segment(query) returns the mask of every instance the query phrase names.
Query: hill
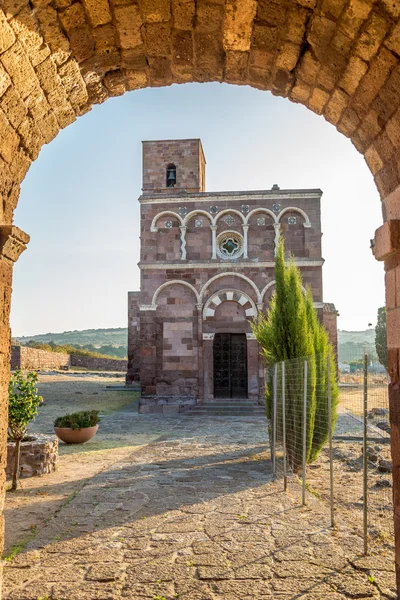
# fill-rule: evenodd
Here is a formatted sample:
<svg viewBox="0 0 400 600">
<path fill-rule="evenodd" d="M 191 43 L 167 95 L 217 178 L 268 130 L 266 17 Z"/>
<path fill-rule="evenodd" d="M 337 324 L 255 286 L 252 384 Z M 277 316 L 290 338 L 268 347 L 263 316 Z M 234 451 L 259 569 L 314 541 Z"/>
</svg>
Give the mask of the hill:
<svg viewBox="0 0 400 600">
<path fill-rule="evenodd" d="M 106 345 L 120 346 L 127 347 L 127 328 L 111 328 L 109 329 L 91 329 L 79 331 L 67 331 L 60 333 L 50 333 L 28 336 L 14 337 L 13 339 L 23 344 L 31 341 L 43 343 L 48 343 L 52 342 L 58 345 L 77 345 L 82 346 L 91 345 L 97 348 Z"/>
<path fill-rule="evenodd" d="M 91 346 L 98 348 L 105 346 L 127 347 L 127 328 L 111 328 L 109 329 L 91 329 L 79 331 L 68 331 L 60 333 L 49 333 L 31 336 L 24 336 L 13 339 L 19 342 L 25 344 L 30 341 L 44 343 L 48 343 L 52 342 L 58 345 L 78 345 L 82 347 Z M 340 361 L 349 361 L 362 356 L 364 345 L 367 344 L 374 349 L 375 337 L 375 330 L 373 328 L 362 331 L 354 331 L 338 330 L 339 358 Z"/>
<path fill-rule="evenodd" d="M 375 329 L 371 328 L 363 331 L 354 331 L 338 330 L 338 346 L 339 362 L 348 361 L 362 357 L 365 345 L 367 345 L 375 354 Z"/>
</svg>

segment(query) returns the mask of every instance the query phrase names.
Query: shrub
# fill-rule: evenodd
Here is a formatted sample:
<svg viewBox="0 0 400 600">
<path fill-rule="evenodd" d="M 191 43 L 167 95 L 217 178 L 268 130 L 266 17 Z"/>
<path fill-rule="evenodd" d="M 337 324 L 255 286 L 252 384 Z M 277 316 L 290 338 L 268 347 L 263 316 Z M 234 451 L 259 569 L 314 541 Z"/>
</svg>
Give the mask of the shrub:
<svg viewBox="0 0 400 600">
<path fill-rule="evenodd" d="M 20 445 L 26 434 L 28 425 L 36 416 L 38 412 L 38 408 L 43 399 L 38 393 L 36 384 L 38 377 L 36 372 L 28 372 L 25 378 L 21 370 L 16 370 L 11 376 L 9 384 L 9 401 L 8 424 L 8 433 L 11 440 L 15 441 L 15 458 L 12 479 L 12 490 L 16 490 L 18 485 L 19 466 L 20 458 Z"/>
<path fill-rule="evenodd" d="M 57 417 L 54 423 L 54 427 L 65 428 L 78 429 L 92 427 L 96 425 L 100 422 L 99 411 L 97 410 L 90 411 L 83 411 L 65 415 L 63 416 Z"/>
</svg>

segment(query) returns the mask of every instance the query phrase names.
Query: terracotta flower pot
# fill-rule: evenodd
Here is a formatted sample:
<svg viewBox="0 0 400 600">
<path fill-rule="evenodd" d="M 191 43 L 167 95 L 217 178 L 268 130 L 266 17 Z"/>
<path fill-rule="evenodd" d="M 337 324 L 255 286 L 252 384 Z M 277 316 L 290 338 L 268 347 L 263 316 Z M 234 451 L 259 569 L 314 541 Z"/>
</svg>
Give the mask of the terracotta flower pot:
<svg viewBox="0 0 400 600">
<path fill-rule="evenodd" d="M 95 425 L 95 426 L 77 429 L 68 428 L 54 427 L 55 433 L 59 439 L 63 441 L 68 444 L 75 444 L 84 443 L 91 439 L 96 433 L 98 429 L 99 425 Z"/>
</svg>

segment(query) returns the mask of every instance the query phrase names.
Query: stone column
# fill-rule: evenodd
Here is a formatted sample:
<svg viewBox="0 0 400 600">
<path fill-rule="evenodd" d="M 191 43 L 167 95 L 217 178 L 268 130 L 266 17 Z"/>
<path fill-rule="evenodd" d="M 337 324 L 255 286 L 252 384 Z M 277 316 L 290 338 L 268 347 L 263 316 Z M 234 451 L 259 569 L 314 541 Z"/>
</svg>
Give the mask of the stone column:
<svg viewBox="0 0 400 600">
<path fill-rule="evenodd" d="M 5 470 L 7 458 L 7 432 L 8 410 L 8 383 L 10 375 L 10 348 L 11 334 L 9 324 L 13 265 L 25 249 L 30 237 L 16 226 L 0 225 L 0 292 L 2 300 L 0 315 L 0 420 L 1 424 L 0 447 L 0 550 L 3 551 L 4 529 L 4 518 L 3 514 L 5 491 Z M 2 575 L 0 569 L 0 591 L 2 582 Z"/>
<path fill-rule="evenodd" d="M 203 332 L 202 334 L 203 326 L 202 314 L 203 308 L 203 304 L 197 304 L 196 307 L 198 312 L 197 325 L 198 352 L 198 393 L 197 402 L 204 399 L 204 367 L 203 360 L 204 362 L 203 343 Z"/>
<path fill-rule="evenodd" d="M 243 229 L 244 236 L 244 247 L 243 258 L 246 259 L 248 258 L 248 233 L 249 225 L 242 225 Z"/>
<path fill-rule="evenodd" d="M 186 247 L 186 235 L 187 227 L 185 226 L 180 226 L 181 236 L 181 258 L 182 260 L 186 260 L 186 254 L 187 256 Z"/>
<path fill-rule="evenodd" d="M 213 361 L 213 351 L 214 333 L 203 333 L 203 357 L 204 379 L 204 400 L 214 399 L 214 384 Z"/>
<path fill-rule="evenodd" d="M 280 223 L 274 223 L 275 236 L 274 245 L 275 243 L 274 254 L 276 257 L 277 251 L 279 238 L 280 232 Z"/>
<path fill-rule="evenodd" d="M 389 399 L 391 430 L 391 450 L 393 465 L 393 495 L 394 507 L 396 576 L 398 594 L 400 590 L 400 186 L 382 201 L 383 216 L 386 222 L 375 232 L 375 238 L 372 242 L 373 250 L 376 259 L 385 262 L 385 278 L 386 296 L 388 357 L 390 381 L 389 388 Z"/>
<path fill-rule="evenodd" d="M 216 237 L 217 225 L 211 225 L 212 237 L 212 259 L 216 259 L 218 257 L 216 256 L 217 242 Z"/>
</svg>

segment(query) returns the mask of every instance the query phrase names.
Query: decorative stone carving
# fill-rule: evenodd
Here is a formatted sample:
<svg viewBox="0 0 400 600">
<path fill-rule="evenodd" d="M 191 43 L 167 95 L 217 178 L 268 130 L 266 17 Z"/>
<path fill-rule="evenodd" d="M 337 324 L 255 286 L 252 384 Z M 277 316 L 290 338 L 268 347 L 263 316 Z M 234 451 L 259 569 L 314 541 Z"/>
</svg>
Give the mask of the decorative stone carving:
<svg viewBox="0 0 400 600">
<path fill-rule="evenodd" d="M 30 236 L 16 226 L 10 226 L 2 225 L 0 228 L 0 252 L 1 258 L 8 262 L 16 262 L 22 253 L 22 252 L 26 250 L 27 245 L 30 240 Z"/>
<path fill-rule="evenodd" d="M 220 234 L 217 239 L 217 253 L 220 258 L 227 260 L 232 260 L 238 258 L 243 255 L 244 246 L 244 242 L 243 238 L 239 233 L 232 231 L 227 231 Z"/>
<path fill-rule="evenodd" d="M 241 209 L 244 214 L 247 214 L 249 211 L 250 210 L 249 205 L 245 204 L 243 204 L 242 206 L 241 204 Z"/>
<path fill-rule="evenodd" d="M 291 225 L 296 224 L 297 220 L 296 217 L 292 216 L 288 218 L 288 224 Z"/>
<path fill-rule="evenodd" d="M 172 221 L 169 221 L 169 220 L 165 222 L 165 228 L 170 229 L 171 229 L 173 225 Z"/>
<path fill-rule="evenodd" d="M 201 228 L 203 225 L 203 220 L 201 219 L 196 219 L 195 222 L 195 227 L 197 228 Z"/>
<path fill-rule="evenodd" d="M 230 226 L 232 226 L 235 222 L 234 218 L 230 215 L 228 215 L 224 220 L 226 221 L 224 222 Z"/>
<path fill-rule="evenodd" d="M 281 205 L 276 203 L 274 203 L 272 207 L 273 212 L 275 213 L 279 213 L 281 208 Z"/>
<path fill-rule="evenodd" d="M 216 206 L 211 206 L 209 210 L 210 213 L 215 215 L 216 214 L 218 213 L 218 207 Z"/>
<path fill-rule="evenodd" d="M 257 218 L 257 225 L 260 226 L 264 226 L 265 224 L 265 219 L 264 217 L 261 217 Z"/>
<path fill-rule="evenodd" d="M 188 212 L 186 207 L 179 207 L 178 211 L 181 217 L 182 217 L 186 216 L 187 212 Z"/>
<path fill-rule="evenodd" d="M 181 236 L 181 258 L 182 260 L 186 260 L 186 253 L 187 255 L 186 248 L 186 233 L 187 227 L 185 226 L 180 226 Z"/>
</svg>

